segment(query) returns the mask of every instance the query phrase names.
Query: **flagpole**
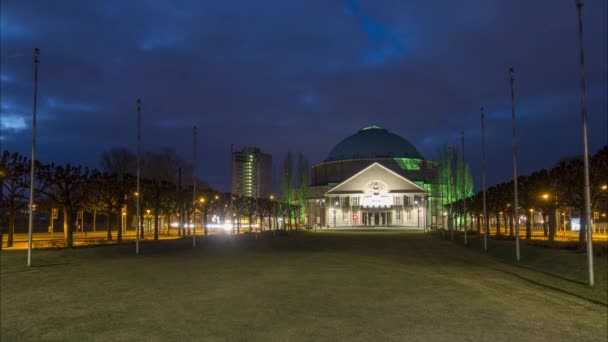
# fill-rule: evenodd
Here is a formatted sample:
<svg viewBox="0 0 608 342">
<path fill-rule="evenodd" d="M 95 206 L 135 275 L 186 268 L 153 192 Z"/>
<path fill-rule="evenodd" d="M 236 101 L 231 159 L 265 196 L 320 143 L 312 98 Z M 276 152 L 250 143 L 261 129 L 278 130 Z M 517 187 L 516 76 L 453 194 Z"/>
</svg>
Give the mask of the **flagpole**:
<svg viewBox="0 0 608 342">
<path fill-rule="evenodd" d="M 590 287 L 594 285 L 593 251 L 592 234 L 591 208 L 590 191 L 589 171 L 588 144 L 587 119 L 586 88 L 584 60 L 584 50 L 583 29 L 582 14 L 583 0 L 577 0 L 576 3 L 578 15 L 579 42 L 580 54 L 581 93 L 582 95 L 581 101 L 582 113 L 583 138 L 584 154 L 584 175 L 585 217 L 587 233 L 588 280 Z"/>
<path fill-rule="evenodd" d="M 463 222 L 464 240 L 464 244 L 467 245 L 467 222 L 466 218 L 467 214 L 466 213 L 466 183 L 465 176 L 466 172 L 464 154 L 464 131 L 461 131 L 461 139 L 462 161 L 462 178 L 461 182 L 462 188 L 463 213 Z"/>
<path fill-rule="evenodd" d="M 38 66 L 39 62 L 39 48 L 34 48 L 34 87 L 33 106 L 32 129 L 32 136 L 30 178 L 29 214 L 28 229 L 28 243 L 27 264 L 29 268 L 32 263 L 32 251 L 33 229 L 34 192 L 35 167 L 36 133 L 36 123 L 37 101 Z"/>
<path fill-rule="evenodd" d="M 196 139 L 197 129 L 195 125 L 193 128 L 193 206 L 194 210 L 193 217 L 193 228 L 192 243 L 193 249 L 196 245 L 196 204 L 197 204 L 196 197 L 196 185 L 197 181 L 196 168 Z"/>
<path fill-rule="evenodd" d="M 484 112 L 484 107 L 480 107 L 481 117 L 482 139 L 482 177 L 483 199 L 483 208 L 484 230 L 484 251 L 487 251 L 487 238 L 489 225 L 488 224 L 487 216 L 486 195 L 486 169 L 485 146 L 485 135 Z"/>
<path fill-rule="evenodd" d="M 515 104 L 514 81 L 515 81 L 514 74 L 514 68 L 510 66 L 509 72 L 511 92 L 512 112 L 512 133 L 513 155 L 513 163 L 514 185 L 514 209 L 515 213 L 516 235 L 515 245 L 516 247 L 516 260 L 519 261 L 520 259 L 520 247 L 519 224 L 519 217 L 518 194 L 517 164 L 516 134 L 515 113 Z"/>
<path fill-rule="evenodd" d="M 136 230 L 136 254 L 139 254 L 139 244 L 140 224 L 141 226 L 140 217 L 140 196 L 141 198 L 140 189 L 140 155 L 141 133 L 141 100 L 139 97 L 136 102 L 137 108 L 137 167 L 136 204 L 137 225 Z"/>
</svg>

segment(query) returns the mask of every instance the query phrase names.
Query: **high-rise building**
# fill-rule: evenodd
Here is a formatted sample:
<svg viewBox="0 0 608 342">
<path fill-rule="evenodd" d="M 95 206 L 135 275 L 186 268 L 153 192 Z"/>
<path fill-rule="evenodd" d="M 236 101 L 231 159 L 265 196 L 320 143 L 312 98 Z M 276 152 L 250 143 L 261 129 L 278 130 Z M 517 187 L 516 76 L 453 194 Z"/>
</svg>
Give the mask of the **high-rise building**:
<svg viewBox="0 0 608 342">
<path fill-rule="evenodd" d="M 261 198 L 265 198 L 269 197 L 271 193 L 272 171 L 272 156 L 261 152 L 257 147 L 245 147 L 242 151 L 232 152 L 232 193 L 237 195 L 249 197 Z"/>
</svg>

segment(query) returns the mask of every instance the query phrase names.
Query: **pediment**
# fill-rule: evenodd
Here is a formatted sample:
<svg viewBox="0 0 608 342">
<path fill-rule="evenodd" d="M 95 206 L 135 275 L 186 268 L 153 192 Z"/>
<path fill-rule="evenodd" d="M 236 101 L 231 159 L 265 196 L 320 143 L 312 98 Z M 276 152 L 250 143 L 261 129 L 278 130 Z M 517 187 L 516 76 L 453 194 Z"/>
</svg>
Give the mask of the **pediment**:
<svg viewBox="0 0 608 342">
<path fill-rule="evenodd" d="M 429 192 L 415 183 L 387 168 L 378 163 L 374 163 L 330 190 L 327 194 L 359 193 L 373 195 L 381 195 L 389 193 L 410 192 Z"/>
</svg>

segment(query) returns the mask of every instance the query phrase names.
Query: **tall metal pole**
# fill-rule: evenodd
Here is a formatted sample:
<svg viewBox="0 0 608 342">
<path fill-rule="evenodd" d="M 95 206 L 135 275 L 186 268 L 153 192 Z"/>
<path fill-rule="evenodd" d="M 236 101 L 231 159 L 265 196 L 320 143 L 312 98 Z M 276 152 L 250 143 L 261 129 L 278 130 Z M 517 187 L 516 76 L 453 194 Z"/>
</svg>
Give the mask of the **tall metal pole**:
<svg viewBox="0 0 608 342">
<path fill-rule="evenodd" d="M 482 139 L 482 177 L 483 199 L 483 209 L 484 231 L 484 250 L 487 251 L 487 238 L 489 225 L 488 224 L 487 210 L 486 201 L 486 170 L 485 147 L 485 134 L 484 111 L 484 107 L 480 107 L 481 117 Z"/>
<path fill-rule="evenodd" d="M 453 160 L 452 155 L 452 148 L 448 146 L 448 155 L 450 167 L 450 175 L 448 178 L 449 200 L 455 202 L 455 195 L 453 189 L 455 189 L 455 187 L 453 188 L 451 183 L 453 179 L 452 174 L 454 174 L 451 172 L 456 170 L 456 165 L 452 171 L 452 164 Z M 452 223 L 450 231 L 451 235 L 451 239 L 453 242 L 454 238 L 454 234 L 455 222 L 453 215 L 454 217 L 454 207 L 451 202 L 450 205 L 451 208 L 449 212 L 450 216 L 452 219 Z M 448 219 L 448 226 L 449 224 L 449 217 Z"/>
<path fill-rule="evenodd" d="M 193 225 L 192 246 L 195 247 L 196 245 L 196 204 L 197 204 L 196 197 L 196 185 L 197 181 L 196 164 L 196 139 L 197 129 L 195 125 L 193 128 L 193 206 L 194 210 L 193 217 Z"/>
<path fill-rule="evenodd" d="M 231 224 L 232 228 L 231 229 L 231 233 L 234 233 L 234 228 L 235 226 L 233 220 L 234 222 L 233 209 L 233 189 L 236 180 L 234 179 L 236 178 L 234 174 L 235 171 L 234 168 L 235 161 L 233 148 L 233 144 L 231 144 L 230 147 L 230 167 L 231 173 L 230 178 L 231 176 L 230 198 L 230 210 Z"/>
<path fill-rule="evenodd" d="M 519 225 L 519 217 L 518 194 L 517 164 L 516 132 L 515 115 L 515 110 L 514 75 L 514 68 L 510 66 L 509 72 L 511 92 L 512 112 L 512 133 L 513 155 L 513 163 L 514 185 L 514 210 L 515 214 L 516 234 L 516 238 L 515 242 L 516 248 L 516 260 L 519 261 L 520 259 L 520 248 Z"/>
<path fill-rule="evenodd" d="M 136 102 L 137 108 L 137 167 L 136 204 L 137 225 L 136 230 L 136 254 L 139 254 L 139 238 L 141 222 L 140 221 L 140 200 L 141 196 L 140 189 L 140 155 L 141 133 L 141 100 L 139 97 Z"/>
<path fill-rule="evenodd" d="M 185 236 L 185 234 L 183 234 L 183 229 L 184 225 L 183 223 L 184 219 L 183 202 L 181 196 L 181 184 L 182 176 L 181 167 L 179 167 L 178 170 L 178 195 L 177 195 L 179 219 L 178 226 L 178 236 Z"/>
<path fill-rule="evenodd" d="M 37 101 L 38 63 L 39 65 L 39 48 L 34 48 L 34 85 L 33 108 L 32 131 L 32 143 L 30 175 L 30 187 L 29 210 L 28 237 L 28 245 L 27 264 L 30 268 L 32 261 L 32 250 L 33 228 L 34 193 L 35 160 L 36 138 L 36 123 Z"/>
<path fill-rule="evenodd" d="M 466 201 L 466 171 L 464 155 L 464 131 L 461 131 L 461 135 L 462 165 L 462 181 L 461 179 L 462 186 L 462 190 L 463 212 L 463 220 L 464 240 L 464 244 L 467 245 L 467 224 Z"/>
<path fill-rule="evenodd" d="M 585 188 L 584 192 L 585 198 L 585 217 L 587 232 L 587 249 L 589 285 L 594 286 L 593 252 L 592 235 L 591 207 L 590 192 L 589 170 L 588 149 L 587 116 L 586 93 L 586 87 L 584 63 L 584 48 L 583 31 L 582 14 L 583 0 L 576 0 L 576 4 L 578 13 L 579 44 L 580 50 L 580 62 L 581 84 L 581 96 L 583 136 L 584 156 L 584 184 Z"/>
</svg>

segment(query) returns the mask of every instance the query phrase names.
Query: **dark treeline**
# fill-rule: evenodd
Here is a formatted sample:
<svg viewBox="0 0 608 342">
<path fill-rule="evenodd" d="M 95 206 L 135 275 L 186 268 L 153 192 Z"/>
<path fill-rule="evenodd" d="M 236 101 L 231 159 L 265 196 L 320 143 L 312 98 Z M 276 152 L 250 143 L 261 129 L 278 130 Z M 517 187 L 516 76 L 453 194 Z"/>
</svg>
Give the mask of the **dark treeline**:
<svg viewBox="0 0 608 342">
<path fill-rule="evenodd" d="M 542 214 L 544 235 L 553 242 L 556 231 L 556 216 L 562 208 L 570 208 L 578 212 L 581 219 L 581 227 L 578 240 L 582 242 L 586 240 L 584 207 L 585 203 L 584 192 L 583 162 L 582 157 L 564 159 L 551 169 L 543 169 L 528 175 L 518 177 L 518 190 L 519 216 L 525 216 L 525 225 L 526 239 L 531 239 L 532 223 L 532 217 L 534 212 Z M 489 187 L 486 192 L 486 201 L 489 220 L 495 220 L 497 228 L 496 233 L 500 239 L 500 227 L 508 227 L 510 236 L 514 236 L 514 183 L 510 181 Z M 592 211 L 607 210 L 608 204 L 608 146 L 605 146 L 590 158 L 590 190 Z M 466 198 L 466 215 L 471 218 L 471 230 L 476 229 L 478 233 L 482 231 L 483 203 L 483 191 Z M 463 216 L 463 204 L 461 199 L 445 206 Z M 605 221 L 606 217 L 596 218 Z M 481 219 L 473 220 L 474 216 Z M 473 227 L 475 220 L 476 228 Z"/>
<path fill-rule="evenodd" d="M 101 153 L 100 168 L 89 168 L 71 164 L 59 165 L 36 162 L 34 181 L 34 213 L 46 213 L 52 218 L 52 208 L 56 208 L 63 224 L 65 246 L 73 247 L 73 233 L 78 226 L 78 212 L 84 211 L 92 214 L 93 227 L 95 231 L 98 216 L 105 216 L 107 240 L 121 241 L 123 232 L 127 225 L 127 207 L 132 218 L 135 213 L 136 201 L 140 200 L 140 222 L 145 223 L 144 216 L 148 217 L 154 240 L 158 239 L 159 234 L 168 234 L 170 225 L 175 224 L 179 235 L 191 235 L 193 227 L 203 225 L 205 234 L 208 233 L 207 225 L 214 216 L 219 226 L 225 224 L 227 218 L 233 223 L 232 230 L 240 233 L 242 222 L 247 221 L 250 231 L 257 222 L 259 229 L 290 229 L 299 226 L 300 206 L 279 201 L 273 197 L 264 199 L 248 198 L 216 191 L 198 177 L 196 199 L 193 195 L 194 174 L 192 166 L 186 162 L 172 149 L 165 148 L 159 151 L 144 154 L 140 167 L 141 173 L 140 194 L 136 194 L 136 178 L 137 160 L 134 154 L 123 148 L 114 148 Z M 31 161 L 23 155 L 4 151 L 0 160 L 0 224 L 0 242 L 3 234 L 7 234 L 7 247 L 13 246 L 16 221 L 17 216 L 28 212 Z M 140 237 L 144 237 L 145 229 L 140 229 Z"/>
</svg>

